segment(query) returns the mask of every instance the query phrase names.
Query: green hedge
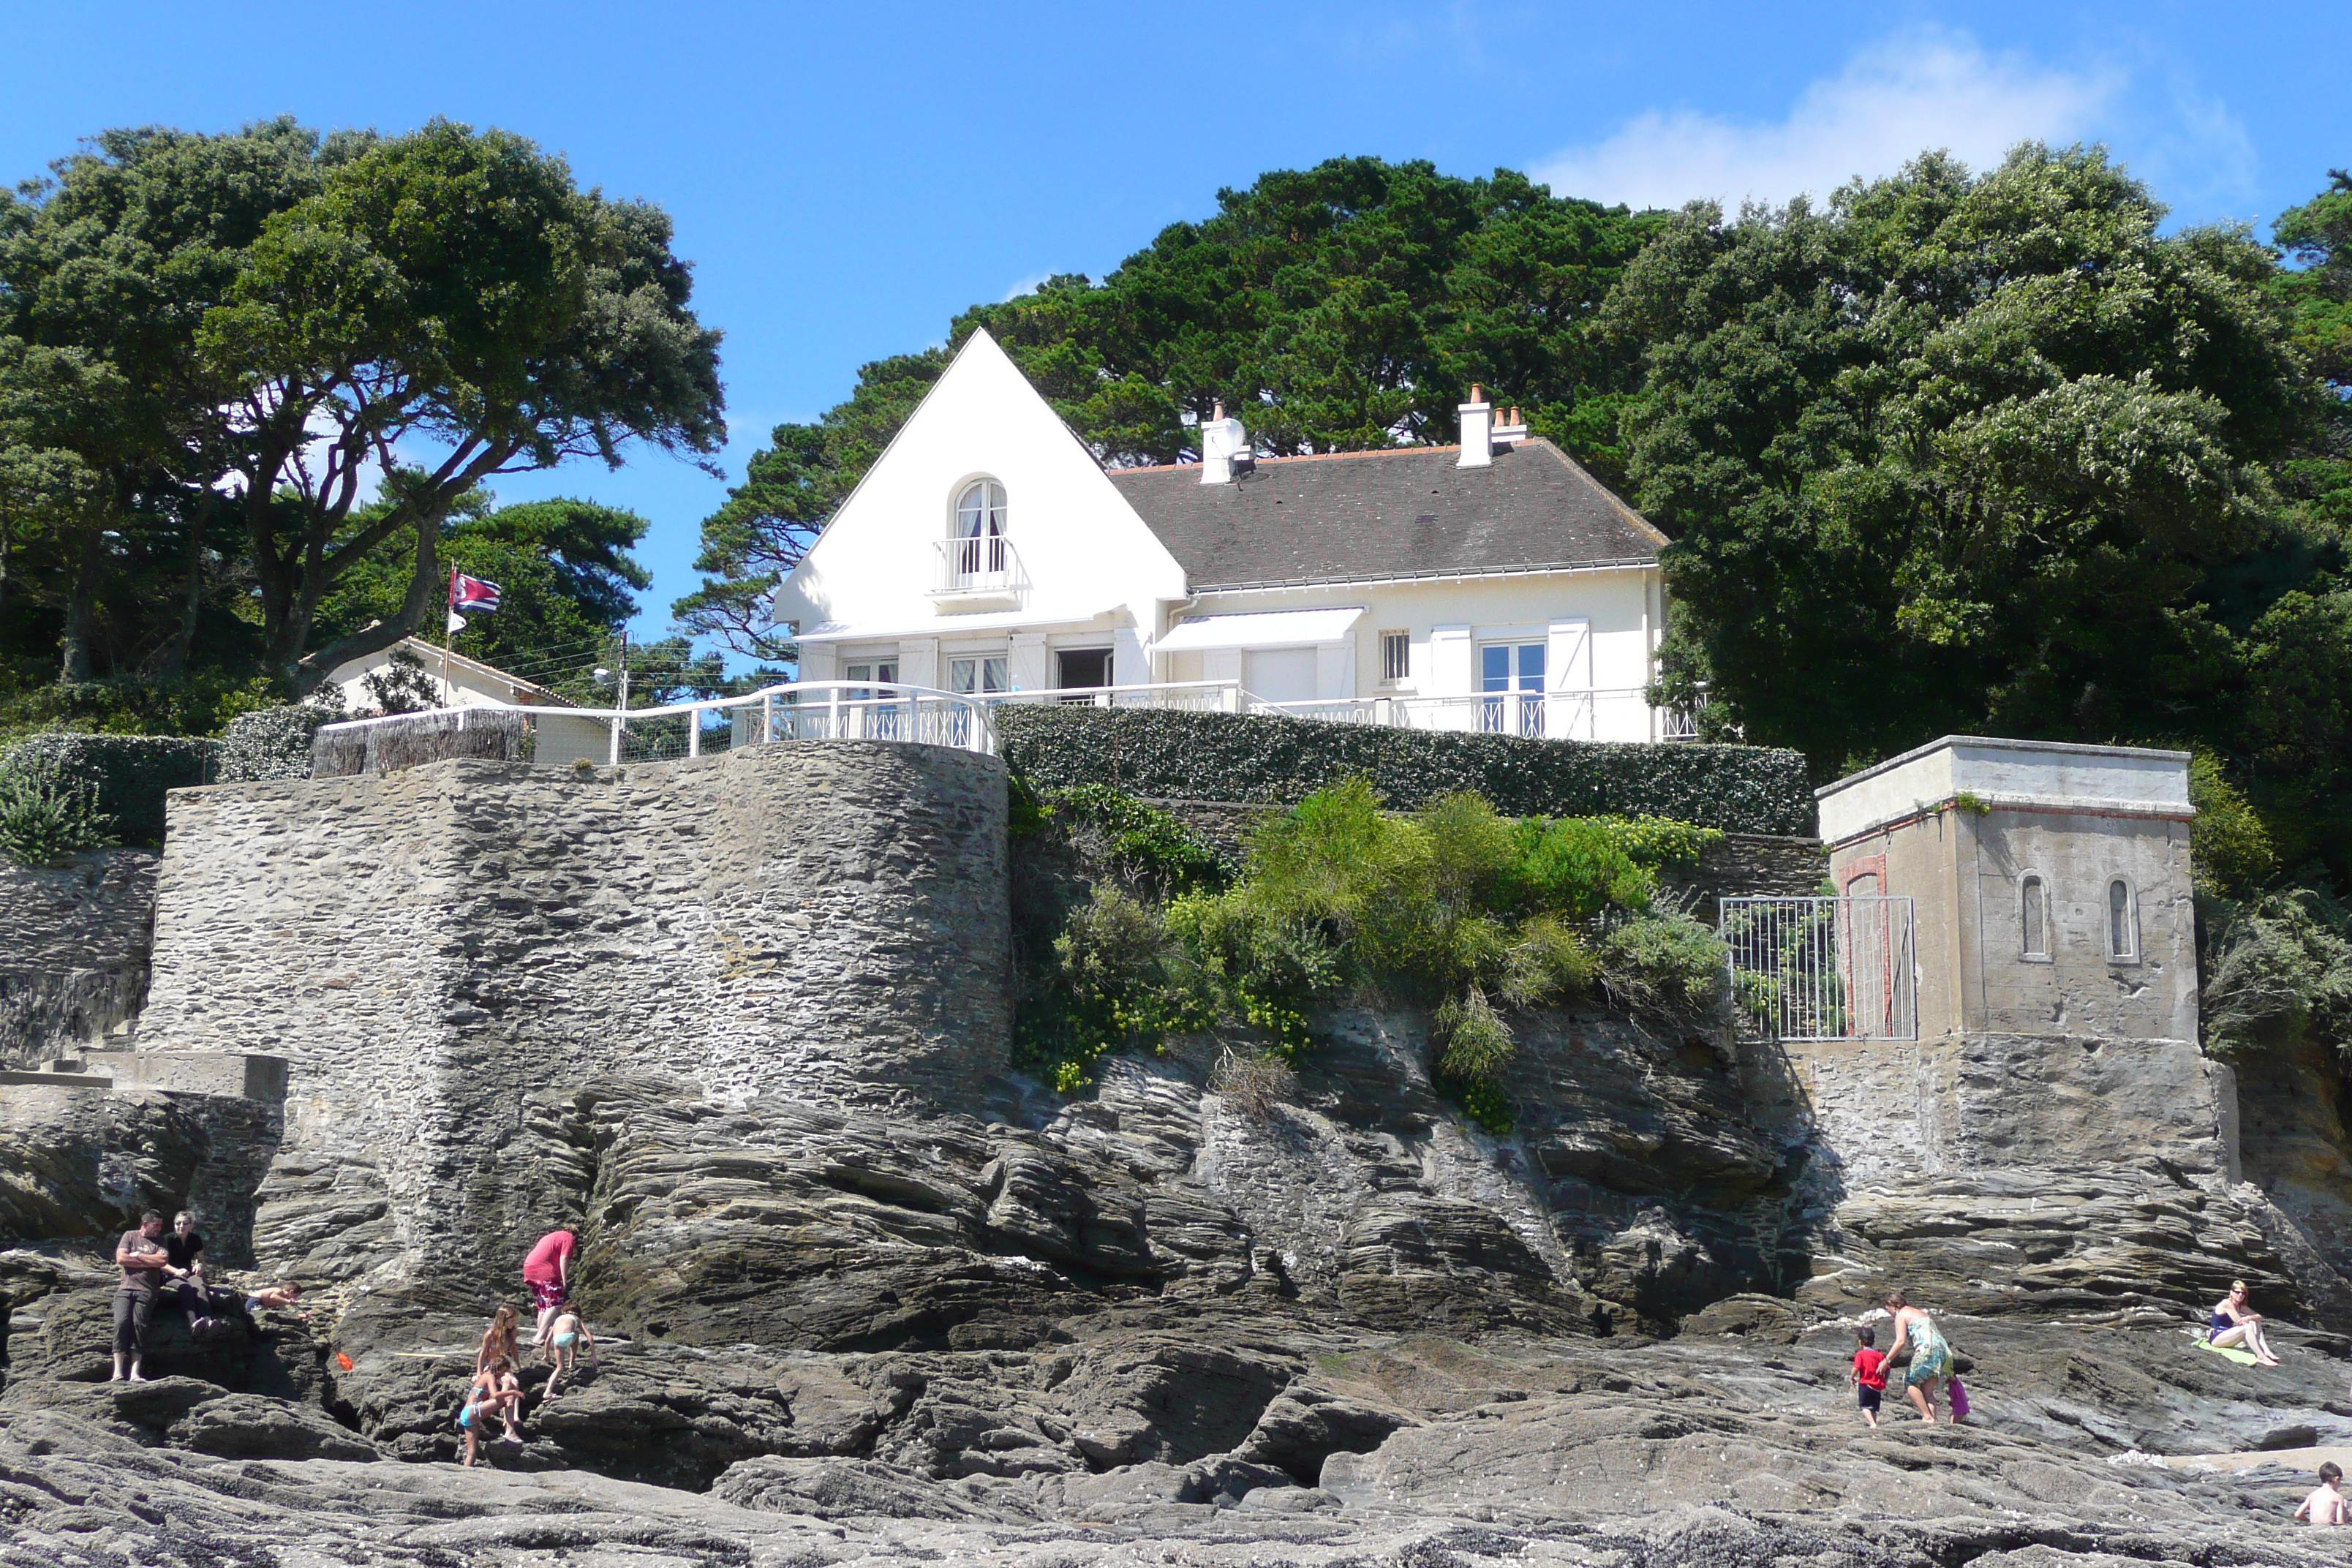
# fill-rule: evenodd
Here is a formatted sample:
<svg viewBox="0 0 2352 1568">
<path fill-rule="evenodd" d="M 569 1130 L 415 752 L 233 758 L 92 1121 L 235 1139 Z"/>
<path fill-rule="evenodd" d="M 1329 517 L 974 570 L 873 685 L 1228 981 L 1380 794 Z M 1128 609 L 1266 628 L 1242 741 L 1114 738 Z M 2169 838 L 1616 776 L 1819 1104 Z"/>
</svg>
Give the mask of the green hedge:
<svg viewBox="0 0 2352 1568">
<path fill-rule="evenodd" d="M 1550 742 L 1493 734 L 1410 731 L 1298 719 L 1163 710 L 1005 705 L 994 714 L 1008 766 L 1043 789 L 1103 783 L 1139 795 L 1291 805 L 1322 786 L 1356 775 L 1367 776 L 1392 809 L 1411 809 L 1449 792 L 1474 791 L 1508 816 L 1657 816 L 1732 832 L 1809 836 L 1815 831 L 1814 802 L 1803 759 L 1797 752 L 1753 747 L 1664 743 Z"/>
<path fill-rule="evenodd" d="M 164 795 L 170 789 L 217 782 L 219 742 L 200 738 L 92 734 L 51 731 L 24 737 L 0 755 L 0 767 L 19 768 L 95 787 L 99 810 L 114 819 L 113 835 L 124 845 L 161 845 L 164 830 Z"/>
</svg>

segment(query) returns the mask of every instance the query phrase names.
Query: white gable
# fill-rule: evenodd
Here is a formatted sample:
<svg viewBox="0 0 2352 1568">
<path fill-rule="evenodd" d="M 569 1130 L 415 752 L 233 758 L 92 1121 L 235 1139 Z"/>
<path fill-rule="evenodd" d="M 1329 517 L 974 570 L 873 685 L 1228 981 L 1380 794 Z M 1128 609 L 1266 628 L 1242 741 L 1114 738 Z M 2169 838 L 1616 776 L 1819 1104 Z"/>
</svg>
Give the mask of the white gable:
<svg viewBox="0 0 2352 1568">
<path fill-rule="evenodd" d="M 1149 639 L 1161 602 L 1184 597 L 1183 572 L 1087 450 L 985 331 L 974 332 L 775 596 L 775 618 L 797 623 L 803 635 L 872 630 L 877 637 L 928 636 L 951 638 L 970 628 L 1097 623 L 1108 613 L 1125 612 L 1124 624 Z M 1018 595 L 985 606 L 943 597 L 941 545 L 952 535 L 957 496 L 978 479 L 992 479 L 1005 488 L 1006 535 L 1017 561 Z"/>
</svg>

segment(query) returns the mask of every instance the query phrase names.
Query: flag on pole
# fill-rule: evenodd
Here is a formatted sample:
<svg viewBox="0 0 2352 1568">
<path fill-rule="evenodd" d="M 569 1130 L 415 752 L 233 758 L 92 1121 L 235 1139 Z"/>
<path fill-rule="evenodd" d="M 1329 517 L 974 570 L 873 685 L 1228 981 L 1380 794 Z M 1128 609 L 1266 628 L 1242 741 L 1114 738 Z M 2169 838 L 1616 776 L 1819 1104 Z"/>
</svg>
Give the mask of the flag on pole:
<svg viewBox="0 0 2352 1568">
<path fill-rule="evenodd" d="M 449 608 L 452 616 L 451 631 L 459 630 L 463 626 L 462 613 L 496 611 L 499 606 L 502 590 L 499 584 L 470 576 L 453 567 L 449 594 Z"/>
</svg>

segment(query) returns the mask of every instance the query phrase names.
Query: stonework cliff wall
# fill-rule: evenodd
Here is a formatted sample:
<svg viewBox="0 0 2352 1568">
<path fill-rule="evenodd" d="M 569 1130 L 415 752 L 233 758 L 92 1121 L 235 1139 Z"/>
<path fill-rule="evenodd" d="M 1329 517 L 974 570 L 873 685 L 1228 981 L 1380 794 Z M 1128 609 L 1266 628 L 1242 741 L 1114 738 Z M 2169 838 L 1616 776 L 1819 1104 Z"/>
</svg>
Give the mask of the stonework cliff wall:
<svg viewBox="0 0 2352 1568">
<path fill-rule="evenodd" d="M 118 849 L 79 856 L 59 866 L 29 868 L 0 860 L 0 1067 L 26 1065 L 94 1043 L 137 1012 L 147 988 L 157 854 L 144 849 Z"/>
<path fill-rule="evenodd" d="M 525 1100 L 603 1073 L 642 1074 L 729 1104 L 767 1092 L 806 1102 L 919 1106 L 1003 1068 L 1010 1039 L 1003 771 L 992 757 L 897 743 L 810 743 L 613 771 L 460 760 L 377 776 L 228 785 L 174 793 L 156 906 L 156 984 L 138 1027 L 141 1051 L 257 1050 L 287 1058 L 286 1143 L 261 1193 L 254 1244 L 264 1264 L 325 1279 L 358 1276 L 391 1258 L 512 1267 L 503 1255 L 551 1220 L 515 1195 L 547 1190 L 512 1167 Z"/>
</svg>

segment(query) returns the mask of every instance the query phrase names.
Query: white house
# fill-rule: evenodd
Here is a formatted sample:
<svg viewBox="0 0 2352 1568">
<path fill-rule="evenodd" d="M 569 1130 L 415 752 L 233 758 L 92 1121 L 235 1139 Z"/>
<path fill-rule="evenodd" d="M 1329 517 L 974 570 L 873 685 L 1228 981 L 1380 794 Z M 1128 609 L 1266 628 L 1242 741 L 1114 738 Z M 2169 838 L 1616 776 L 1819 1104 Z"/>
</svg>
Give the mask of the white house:
<svg viewBox="0 0 2352 1568">
<path fill-rule="evenodd" d="M 983 331 L 974 333 L 772 599 L 774 619 L 794 628 L 803 679 L 889 682 L 1025 699 L 1272 710 L 1350 721 L 1636 742 L 1674 736 L 1674 721 L 1644 700 L 1665 621 L 1657 531 L 1550 443 L 1502 425 L 1476 389 L 1461 409 L 1463 444 L 1291 458 L 1255 458 L 1240 419 L 1220 417 L 1202 428 L 1203 463 L 1107 471 Z"/>
<path fill-rule="evenodd" d="M 356 710 L 369 707 L 375 699 L 367 685 L 368 677 L 386 677 L 396 666 L 395 653 L 413 658 L 440 707 L 571 707 L 572 702 L 544 687 L 412 636 L 388 648 L 344 662 L 329 674 L 329 682 L 341 689 L 346 708 Z"/>
</svg>

